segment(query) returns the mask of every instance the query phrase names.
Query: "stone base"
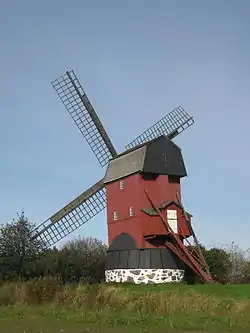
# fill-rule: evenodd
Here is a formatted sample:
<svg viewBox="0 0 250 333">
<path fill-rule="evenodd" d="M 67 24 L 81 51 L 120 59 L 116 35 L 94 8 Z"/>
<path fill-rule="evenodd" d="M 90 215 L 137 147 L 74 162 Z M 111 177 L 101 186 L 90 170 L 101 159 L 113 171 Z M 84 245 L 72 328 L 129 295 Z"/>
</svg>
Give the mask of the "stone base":
<svg viewBox="0 0 250 333">
<path fill-rule="evenodd" d="M 105 270 L 105 281 L 108 283 L 124 283 L 145 284 L 153 284 L 168 283 L 172 283 L 181 282 L 184 277 L 184 270 L 180 269 L 116 269 L 112 270 Z"/>
</svg>

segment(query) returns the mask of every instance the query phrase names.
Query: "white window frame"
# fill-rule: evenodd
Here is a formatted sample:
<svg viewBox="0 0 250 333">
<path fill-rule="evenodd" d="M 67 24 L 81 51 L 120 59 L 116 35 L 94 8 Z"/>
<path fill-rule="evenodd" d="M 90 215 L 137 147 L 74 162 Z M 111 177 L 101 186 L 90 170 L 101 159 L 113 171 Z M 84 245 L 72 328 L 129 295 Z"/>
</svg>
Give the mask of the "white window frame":
<svg viewBox="0 0 250 333">
<path fill-rule="evenodd" d="M 118 213 L 119 212 L 115 211 L 113 213 L 113 220 L 116 221 L 118 220 Z"/>
<path fill-rule="evenodd" d="M 133 207 L 131 207 L 133 206 L 129 207 L 129 216 L 132 217 L 134 216 Z"/>
<path fill-rule="evenodd" d="M 178 232 L 178 223 L 177 210 L 167 210 L 167 220 L 170 227 L 175 234 L 179 233 Z"/>
</svg>

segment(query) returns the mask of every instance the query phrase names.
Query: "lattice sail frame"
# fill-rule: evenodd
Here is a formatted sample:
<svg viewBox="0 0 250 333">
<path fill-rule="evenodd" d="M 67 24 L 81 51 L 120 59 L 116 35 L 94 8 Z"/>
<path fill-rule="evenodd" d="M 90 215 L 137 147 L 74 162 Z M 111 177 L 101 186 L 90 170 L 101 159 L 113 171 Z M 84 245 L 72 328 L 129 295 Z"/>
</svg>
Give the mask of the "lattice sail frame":
<svg viewBox="0 0 250 333">
<path fill-rule="evenodd" d="M 115 157 L 117 153 L 102 124 L 80 83 L 73 70 L 70 70 L 56 80 L 52 81 L 52 85 L 56 91 L 63 104 L 89 145 L 102 167 L 105 166 L 111 158 Z"/>
<path fill-rule="evenodd" d="M 77 229 L 95 216 L 103 210 L 106 206 L 106 193 L 104 185 L 102 180 L 99 181 L 88 189 L 88 190 L 84 192 L 52 216 L 37 227 L 34 231 L 35 238 L 41 238 L 50 247 Z"/>
<path fill-rule="evenodd" d="M 143 143 L 154 139 L 161 135 L 167 135 L 171 140 L 178 135 L 194 123 L 194 119 L 180 106 L 179 106 L 173 110 L 158 121 L 148 129 L 127 145 L 125 147 L 126 150 L 133 148 Z"/>
<path fill-rule="evenodd" d="M 73 69 L 53 82 L 51 82 L 61 100 L 97 158 L 101 166 L 105 166 L 111 158 L 115 157 L 117 153 L 108 136 L 102 124 L 75 74 Z M 106 207 L 106 193 L 102 179 L 95 184 L 51 217 L 39 225 L 35 231 L 35 237 L 42 238 L 50 247 L 74 231 L 94 217 Z M 165 134 L 171 139 L 175 137 L 194 123 L 194 119 L 180 106 L 169 113 L 131 142 L 124 148 L 127 150 L 133 148 L 147 141 L 154 139 L 159 136 Z"/>
</svg>

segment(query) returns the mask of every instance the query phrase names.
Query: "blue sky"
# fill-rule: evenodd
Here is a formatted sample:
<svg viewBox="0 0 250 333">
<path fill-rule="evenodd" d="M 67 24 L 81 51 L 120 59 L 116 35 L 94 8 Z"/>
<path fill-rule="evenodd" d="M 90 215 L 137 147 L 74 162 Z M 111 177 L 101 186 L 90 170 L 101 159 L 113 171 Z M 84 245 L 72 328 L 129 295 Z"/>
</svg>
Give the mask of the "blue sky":
<svg viewBox="0 0 250 333">
<path fill-rule="evenodd" d="M 24 209 L 26 215 L 34 222 L 40 223 L 103 176 L 105 170 L 101 168 L 90 149 L 57 97 L 50 83 L 67 69 L 74 69 L 108 132 L 117 150 L 122 151 L 125 145 L 153 123 L 179 104 L 195 117 L 195 124 L 175 140 L 182 148 L 189 176 L 183 182 L 183 199 L 186 209 L 194 215 L 193 225 L 200 240 L 208 246 L 235 242 L 244 248 L 250 247 L 249 237 L 250 159 L 249 153 L 250 133 L 250 19 L 250 2 L 225 0 L 203 1 L 197 0 L 119 1 L 115 0 L 97 1 L 72 0 L 14 1 L 1 1 L 0 20 L 0 141 L 1 158 L 0 169 L 0 182 L 1 222 L 5 223 L 15 217 L 17 211 Z M 71 235 L 94 236 L 106 242 L 107 236 L 105 212 Z"/>
</svg>

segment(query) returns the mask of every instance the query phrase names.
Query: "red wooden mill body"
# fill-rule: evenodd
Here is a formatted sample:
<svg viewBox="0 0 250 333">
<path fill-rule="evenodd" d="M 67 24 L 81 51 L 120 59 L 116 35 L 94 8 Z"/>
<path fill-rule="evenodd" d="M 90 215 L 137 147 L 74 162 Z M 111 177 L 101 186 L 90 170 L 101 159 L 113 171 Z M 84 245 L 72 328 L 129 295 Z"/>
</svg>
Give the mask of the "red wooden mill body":
<svg viewBox="0 0 250 333">
<path fill-rule="evenodd" d="M 187 223 L 182 210 L 178 203 L 176 198 L 181 196 L 180 179 L 187 175 L 180 148 L 165 136 L 161 136 L 156 139 L 126 152 L 110 161 L 104 180 L 106 186 L 107 202 L 108 237 L 109 241 L 108 260 L 106 274 L 106 281 L 117 281 L 149 282 L 161 282 L 180 281 L 183 277 L 183 262 L 170 251 L 163 243 L 168 239 L 168 234 L 160 218 L 153 209 L 145 193 L 145 189 L 149 192 L 155 203 L 168 218 L 168 222 L 176 234 L 187 237 L 191 236 L 190 224 L 191 214 Z"/>
<path fill-rule="evenodd" d="M 107 219 L 109 244 L 105 274 L 106 282 L 158 283 L 177 282 L 183 279 L 185 267 L 188 267 L 205 282 L 213 282 L 208 268 L 201 253 L 193 248 L 195 258 L 183 244 L 184 238 L 188 243 L 188 239 L 192 234 L 195 244 L 198 244 L 191 223 L 191 215 L 186 212 L 181 201 L 180 179 L 187 175 L 182 155 L 181 149 L 171 140 L 195 123 L 192 117 L 181 106 L 177 107 L 128 144 L 122 154 L 118 154 L 73 70 L 72 69 L 51 83 L 71 117 L 90 147 L 102 167 L 108 165 L 105 176 L 39 225 L 34 232 L 34 237 L 45 241 L 48 246 L 52 246 L 89 221 L 107 207 Z"/>
</svg>

